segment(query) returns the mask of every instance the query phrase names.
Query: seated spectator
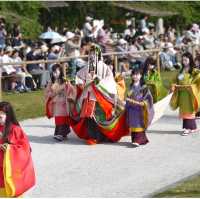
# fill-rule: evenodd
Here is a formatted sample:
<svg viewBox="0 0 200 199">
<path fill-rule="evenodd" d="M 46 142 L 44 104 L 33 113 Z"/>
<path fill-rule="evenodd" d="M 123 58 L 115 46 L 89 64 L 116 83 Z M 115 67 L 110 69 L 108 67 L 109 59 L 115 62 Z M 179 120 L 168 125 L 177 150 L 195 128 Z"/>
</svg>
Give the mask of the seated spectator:
<svg viewBox="0 0 200 199">
<path fill-rule="evenodd" d="M 37 85 L 37 88 L 41 88 L 42 76 L 44 72 L 44 69 L 40 67 L 40 65 L 35 63 L 33 64 L 27 64 L 27 70 L 32 76 Z M 41 50 L 34 46 L 33 45 L 31 51 L 27 54 L 26 59 L 28 61 L 39 60 L 43 58 L 41 55 Z"/>
<path fill-rule="evenodd" d="M 18 65 L 13 65 L 14 69 L 15 67 L 16 73 L 16 77 L 20 77 L 18 78 L 17 79 L 17 86 L 16 90 L 20 92 L 26 92 L 31 90 L 31 88 L 28 88 L 26 85 L 26 77 L 28 77 L 31 75 L 28 75 L 25 71 L 24 67 L 22 65 L 16 64 Z M 13 64 L 14 62 L 18 63 L 23 61 L 22 60 L 19 56 L 19 52 L 17 50 L 13 50 L 12 54 L 11 56 Z"/>
<path fill-rule="evenodd" d="M 126 52 L 128 49 L 128 45 L 127 41 L 121 38 L 121 40 L 120 38 L 116 47 L 116 51 L 119 52 Z M 127 55 L 119 55 L 118 57 L 119 59 L 122 58 L 127 57 Z"/>
<path fill-rule="evenodd" d="M 154 30 L 152 27 L 150 30 L 146 28 L 142 30 L 143 32 L 144 43 L 145 49 L 151 49 L 155 48 L 155 41 Z"/>
<path fill-rule="evenodd" d="M 128 57 L 127 54 L 120 54 L 122 55 L 118 55 L 119 67 L 120 72 L 127 72 L 125 71 L 129 70 L 129 63 L 127 57 Z M 119 52 L 127 52 L 128 50 L 128 44 L 126 40 L 122 39 L 121 38 L 118 42 L 117 46 L 116 47 L 116 51 Z"/>
<path fill-rule="evenodd" d="M 14 38 L 12 42 L 12 46 L 15 47 L 19 48 L 23 46 L 22 36 L 21 33 L 19 34 L 15 37 Z"/>
<path fill-rule="evenodd" d="M 132 40 L 129 46 L 128 51 L 133 52 L 129 54 L 128 53 L 128 57 L 130 64 L 131 68 L 135 68 L 135 67 L 139 68 L 142 64 L 143 62 L 144 64 L 145 59 L 142 55 L 138 53 L 137 55 L 137 52 L 139 52 L 137 47 L 136 42 L 137 40 L 136 39 L 132 39 Z"/>
<path fill-rule="evenodd" d="M 14 65 L 3 65 L 2 68 L 2 75 L 5 76 L 11 76 L 9 77 L 8 78 L 8 82 L 7 89 L 12 91 L 14 92 L 17 85 L 17 80 L 15 76 L 16 75 L 16 71 L 14 67 L 12 66 Z M 1 60 L 2 60 L 2 63 L 12 63 L 13 61 L 11 57 L 12 56 L 12 52 L 13 50 L 11 46 L 7 46 Z"/>
<path fill-rule="evenodd" d="M 161 65 L 162 68 L 168 70 L 174 70 L 174 66 L 173 68 L 174 63 L 172 62 L 174 62 L 172 53 L 171 53 L 170 49 L 172 46 L 168 43 L 166 43 L 163 49 L 163 52 L 160 53 Z"/>
<path fill-rule="evenodd" d="M 125 29 L 124 34 L 124 38 L 126 39 L 128 37 L 133 38 L 135 36 L 136 32 L 136 30 L 133 25 L 129 25 L 127 29 Z"/>
</svg>

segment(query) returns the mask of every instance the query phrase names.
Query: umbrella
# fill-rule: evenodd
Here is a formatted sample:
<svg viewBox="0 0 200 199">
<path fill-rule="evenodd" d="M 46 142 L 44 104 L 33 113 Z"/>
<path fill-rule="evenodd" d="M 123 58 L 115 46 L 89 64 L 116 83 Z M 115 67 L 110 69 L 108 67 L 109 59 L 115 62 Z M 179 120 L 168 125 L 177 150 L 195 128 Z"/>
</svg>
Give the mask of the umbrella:
<svg viewBox="0 0 200 199">
<path fill-rule="evenodd" d="M 53 39 L 52 39 L 50 43 L 53 44 L 58 43 L 62 43 L 66 41 L 67 40 L 66 37 L 59 35 L 61 36 Z"/>
<path fill-rule="evenodd" d="M 54 39 L 62 37 L 59 33 L 52 31 L 47 31 L 49 32 L 45 32 L 40 35 L 39 38 L 44 39 Z"/>
</svg>

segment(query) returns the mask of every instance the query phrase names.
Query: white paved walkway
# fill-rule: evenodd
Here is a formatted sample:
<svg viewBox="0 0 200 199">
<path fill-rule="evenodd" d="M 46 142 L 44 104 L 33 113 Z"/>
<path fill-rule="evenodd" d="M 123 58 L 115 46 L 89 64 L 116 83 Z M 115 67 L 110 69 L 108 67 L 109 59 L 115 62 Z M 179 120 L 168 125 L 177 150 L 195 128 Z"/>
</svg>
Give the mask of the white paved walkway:
<svg viewBox="0 0 200 199">
<path fill-rule="evenodd" d="M 167 111 L 167 114 L 157 122 L 150 127 L 148 135 L 150 142 L 148 145 L 137 148 L 133 148 L 130 144 L 130 137 L 124 137 L 119 143 L 111 144 L 101 144 L 93 146 L 88 146 L 81 140 L 71 133 L 68 141 L 61 143 L 55 142 L 52 137 L 54 130 L 53 120 L 49 120 L 45 118 L 41 118 L 23 121 L 21 124 L 28 135 L 33 149 L 33 155 L 37 176 L 37 185 L 24 195 L 30 197 L 143 197 L 148 196 L 152 193 L 195 173 L 200 171 L 200 132 L 186 137 L 180 136 L 182 122 L 178 120 L 176 112 Z"/>
</svg>

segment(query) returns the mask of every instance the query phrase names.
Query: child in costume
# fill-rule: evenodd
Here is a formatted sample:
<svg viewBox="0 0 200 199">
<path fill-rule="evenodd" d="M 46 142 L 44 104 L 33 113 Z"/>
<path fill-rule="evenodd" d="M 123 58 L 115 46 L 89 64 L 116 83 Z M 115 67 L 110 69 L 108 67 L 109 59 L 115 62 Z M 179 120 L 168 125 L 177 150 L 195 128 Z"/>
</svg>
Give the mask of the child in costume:
<svg viewBox="0 0 200 199">
<path fill-rule="evenodd" d="M 183 120 L 183 134 L 181 135 L 187 135 L 190 133 L 196 132 L 197 131 L 197 127 L 195 119 L 195 115 L 199 108 L 199 99 L 200 101 L 199 94 L 199 81 L 200 79 L 198 69 L 194 69 L 194 64 L 193 59 L 191 54 L 187 52 L 182 55 L 182 68 L 179 73 L 177 79 L 177 84 L 173 85 L 172 90 L 174 91 L 170 103 L 171 107 L 175 110 L 175 109 L 179 108 L 179 115 Z"/>
<path fill-rule="evenodd" d="M 13 109 L 10 103 L 6 102 L 0 102 L 0 197 L 16 197 L 20 196 L 29 189 L 35 185 L 35 174 L 32 160 L 31 155 L 31 148 L 28 139 L 26 135 L 23 131 L 16 119 Z"/>
<path fill-rule="evenodd" d="M 70 104 L 68 99 L 77 93 L 74 90 L 72 85 L 64 80 L 64 76 L 63 71 L 61 65 L 58 64 L 54 64 L 52 68 L 51 78 L 51 82 L 49 82 L 45 91 L 46 105 L 46 111 L 47 117 L 54 117 L 55 119 L 55 125 L 56 125 L 54 134 L 54 138 L 59 141 L 63 141 L 63 140 L 67 139 L 67 135 L 70 133 L 69 118 L 69 106 Z"/>
<path fill-rule="evenodd" d="M 166 88 L 163 85 L 163 83 L 159 73 L 158 72 L 155 67 L 155 61 L 152 57 L 148 57 L 144 64 L 143 75 L 143 80 L 150 90 L 153 97 L 153 99 L 154 103 L 158 101 L 164 97 L 165 95 L 166 97 L 167 92 Z"/>
<path fill-rule="evenodd" d="M 132 70 L 132 76 L 131 74 L 132 82 L 128 94 L 125 107 L 127 116 L 127 123 L 129 127 L 131 134 L 132 143 L 134 146 L 138 146 L 146 144 L 149 142 L 145 132 L 147 128 L 151 122 L 153 118 L 154 113 L 153 106 L 153 99 L 151 94 L 147 86 L 142 83 L 142 75 L 141 71 L 137 68 L 136 68 Z"/>
</svg>

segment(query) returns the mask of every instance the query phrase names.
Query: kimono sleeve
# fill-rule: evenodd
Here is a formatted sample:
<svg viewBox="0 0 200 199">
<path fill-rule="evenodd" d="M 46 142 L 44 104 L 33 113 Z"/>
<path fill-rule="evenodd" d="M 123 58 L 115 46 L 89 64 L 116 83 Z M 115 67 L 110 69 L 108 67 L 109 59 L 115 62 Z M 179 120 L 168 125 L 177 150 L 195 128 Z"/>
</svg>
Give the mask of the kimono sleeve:
<svg viewBox="0 0 200 199">
<path fill-rule="evenodd" d="M 34 168 L 31 155 L 31 148 L 27 137 L 23 131 L 20 126 L 14 125 L 11 128 L 9 136 L 9 143 L 5 152 L 3 166 L 5 189 L 8 197 L 15 197 L 19 196 L 29 189 L 33 186 L 35 185 L 35 175 Z"/>
</svg>

